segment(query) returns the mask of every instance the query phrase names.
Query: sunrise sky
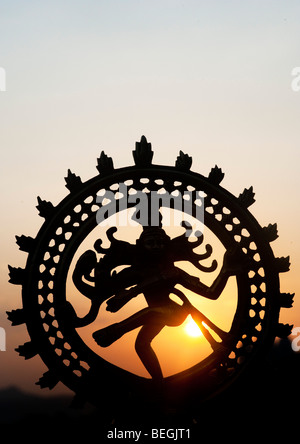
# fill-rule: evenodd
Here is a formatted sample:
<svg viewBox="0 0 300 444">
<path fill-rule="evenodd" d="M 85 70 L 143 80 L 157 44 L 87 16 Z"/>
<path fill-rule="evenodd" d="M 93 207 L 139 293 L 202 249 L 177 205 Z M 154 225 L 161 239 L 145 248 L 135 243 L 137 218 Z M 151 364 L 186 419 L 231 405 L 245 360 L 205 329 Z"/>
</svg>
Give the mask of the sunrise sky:
<svg viewBox="0 0 300 444">
<path fill-rule="evenodd" d="M 300 65 L 300 5 L 298 0 L 203 1 L 199 0 L 124 0 L 27 1 L 2 0 L 0 7 L 0 66 L 6 73 L 5 92 L 0 84 L 1 198 L 1 298 L 0 326 L 6 330 L 6 351 L 0 351 L 0 388 L 14 385 L 31 392 L 41 393 L 35 383 L 46 369 L 38 356 L 27 362 L 13 350 L 28 339 L 25 326 L 11 327 L 6 318 L 6 311 L 21 307 L 21 288 L 8 283 L 8 264 L 17 267 L 25 266 L 26 254 L 20 251 L 15 243 L 15 235 L 25 234 L 35 237 L 43 221 L 35 208 L 37 195 L 56 204 L 68 193 L 63 182 L 68 169 L 87 180 L 97 174 L 96 163 L 102 149 L 114 159 L 115 168 L 133 164 L 132 151 L 142 135 L 146 136 L 154 152 L 153 163 L 173 165 L 180 149 L 193 157 L 192 170 L 205 175 L 217 164 L 226 173 L 222 185 L 236 195 L 253 185 L 257 200 L 249 209 L 262 226 L 278 223 L 279 238 L 271 245 L 276 256 L 291 256 L 290 273 L 281 274 L 281 291 L 296 293 L 294 308 L 282 310 L 281 322 L 300 326 L 300 282 L 299 188 L 300 92 L 292 88 L 292 70 Z M 55 394 L 65 389 L 61 385 L 54 389 Z"/>
</svg>

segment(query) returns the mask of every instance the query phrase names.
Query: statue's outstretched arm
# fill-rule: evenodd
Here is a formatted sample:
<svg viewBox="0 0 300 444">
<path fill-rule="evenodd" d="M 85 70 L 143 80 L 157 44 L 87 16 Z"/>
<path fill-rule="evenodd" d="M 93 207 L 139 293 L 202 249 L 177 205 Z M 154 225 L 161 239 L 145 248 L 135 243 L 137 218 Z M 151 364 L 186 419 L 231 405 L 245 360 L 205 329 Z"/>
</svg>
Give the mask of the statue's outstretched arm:
<svg viewBox="0 0 300 444">
<path fill-rule="evenodd" d="M 155 277 L 146 279 L 129 289 L 125 289 L 120 291 L 114 296 L 107 301 L 107 310 L 112 312 L 116 312 L 120 309 L 132 299 L 147 290 L 151 289 L 151 287 L 157 285 L 160 281 L 159 277 Z"/>
<path fill-rule="evenodd" d="M 199 278 L 190 275 L 182 270 L 180 272 L 179 277 L 177 283 L 194 292 L 202 296 L 212 300 L 216 300 L 221 294 L 225 287 L 230 274 L 222 268 L 219 274 L 211 286 L 209 287 L 201 282 Z"/>
<path fill-rule="evenodd" d="M 225 287 L 228 280 L 230 276 L 239 274 L 243 269 L 243 265 L 247 259 L 246 255 L 242 253 L 236 249 L 232 250 L 229 250 L 225 253 L 222 267 L 219 274 L 216 278 L 211 286 L 209 287 L 201 282 L 197 277 L 190 275 L 182 270 L 178 274 L 178 281 L 177 283 L 182 285 L 186 288 L 202 296 L 212 300 L 216 300 L 221 294 Z"/>
</svg>

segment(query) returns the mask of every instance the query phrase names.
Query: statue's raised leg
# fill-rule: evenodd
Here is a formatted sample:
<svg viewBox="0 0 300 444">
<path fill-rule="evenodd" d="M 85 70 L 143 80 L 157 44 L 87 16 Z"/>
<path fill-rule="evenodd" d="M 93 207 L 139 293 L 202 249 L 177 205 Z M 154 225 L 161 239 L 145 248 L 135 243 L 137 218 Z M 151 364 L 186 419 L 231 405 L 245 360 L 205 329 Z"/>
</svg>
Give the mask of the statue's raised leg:
<svg viewBox="0 0 300 444">
<path fill-rule="evenodd" d="M 145 308 L 136 313 L 124 320 L 118 323 L 113 324 L 107 327 L 101 329 L 93 333 L 93 337 L 98 344 L 102 347 L 107 347 L 120 338 L 126 333 L 146 324 L 156 324 L 165 325 L 165 315 L 163 310 L 159 308 Z"/>
</svg>

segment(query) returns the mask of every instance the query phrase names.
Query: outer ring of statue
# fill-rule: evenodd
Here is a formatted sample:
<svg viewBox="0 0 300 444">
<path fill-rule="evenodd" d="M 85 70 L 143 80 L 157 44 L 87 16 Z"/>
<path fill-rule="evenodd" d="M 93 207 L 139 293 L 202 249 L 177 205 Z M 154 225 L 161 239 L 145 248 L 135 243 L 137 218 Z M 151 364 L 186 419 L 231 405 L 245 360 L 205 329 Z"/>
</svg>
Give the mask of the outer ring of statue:
<svg viewBox="0 0 300 444">
<path fill-rule="evenodd" d="M 108 363 L 91 350 L 82 340 L 71 323 L 72 313 L 66 300 L 65 285 L 71 260 L 79 245 L 96 226 L 96 195 L 100 188 L 108 189 L 111 185 L 131 180 L 136 190 L 144 186 L 139 179 L 148 178 L 153 187 L 156 179 L 163 179 L 165 189 L 174 190 L 174 182 L 181 183 L 176 189 L 185 189 L 188 185 L 205 192 L 205 223 L 223 244 L 226 249 L 238 245 L 250 259 L 249 266 L 238 281 L 238 308 L 231 328 L 232 338 L 222 350 L 215 351 L 197 366 L 164 379 L 163 397 L 166 403 L 180 409 L 189 400 L 192 405 L 223 390 L 231 384 L 252 365 L 258 362 L 260 358 L 273 343 L 276 336 L 284 337 L 290 333 L 292 326 L 279 324 L 280 307 L 291 307 L 293 295 L 280 292 L 279 273 L 289 270 L 289 258 L 275 258 L 270 243 L 277 238 L 276 224 L 262 228 L 247 208 L 255 201 L 252 186 L 236 197 L 219 185 L 224 175 L 218 167 L 214 167 L 207 177 L 191 171 L 191 158 L 181 152 L 174 167 L 153 165 L 151 145 L 143 137 L 133 153 L 135 165 L 114 170 L 112 160 L 103 153 L 98 160 L 99 175 L 83 183 L 80 178 L 69 171 L 65 184 L 70 192 L 56 207 L 38 198 L 38 210 L 45 221 L 35 239 L 25 236 L 17 237 L 19 248 L 29 253 L 25 269 L 10 267 L 10 282 L 22 285 L 22 309 L 7 313 L 14 326 L 25 323 L 31 340 L 19 347 L 18 352 L 27 359 L 39 354 L 48 369 L 38 383 L 42 387 L 52 388 L 60 381 L 75 393 L 77 401 L 89 401 L 96 405 L 114 405 L 122 399 L 125 404 L 129 396 L 139 399 L 157 399 L 157 392 L 151 380 L 139 377 Z"/>
</svg>

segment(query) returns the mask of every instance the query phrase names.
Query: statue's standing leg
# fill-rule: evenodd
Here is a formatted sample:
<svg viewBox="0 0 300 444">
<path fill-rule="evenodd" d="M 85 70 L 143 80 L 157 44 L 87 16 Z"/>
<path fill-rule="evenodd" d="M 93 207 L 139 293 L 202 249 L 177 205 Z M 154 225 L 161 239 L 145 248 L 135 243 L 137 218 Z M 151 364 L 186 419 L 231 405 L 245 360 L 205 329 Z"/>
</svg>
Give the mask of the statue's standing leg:
<svg viewBox="0 0 300 444">
<path fill-rule="evenodd" d="M 155 323 L 153 324 L 147 324 L 142 327 L 137 336 L 135 344 L 135 348 L 138 355 L 146 369 L 154 380 L 159 380 L 163 379 L 163 375 L 161 369 L 158 359 L 154 351 L 151 346 L 152 341 L 162 329 L 166 325 L 159 323 Z"/>
</svg>

